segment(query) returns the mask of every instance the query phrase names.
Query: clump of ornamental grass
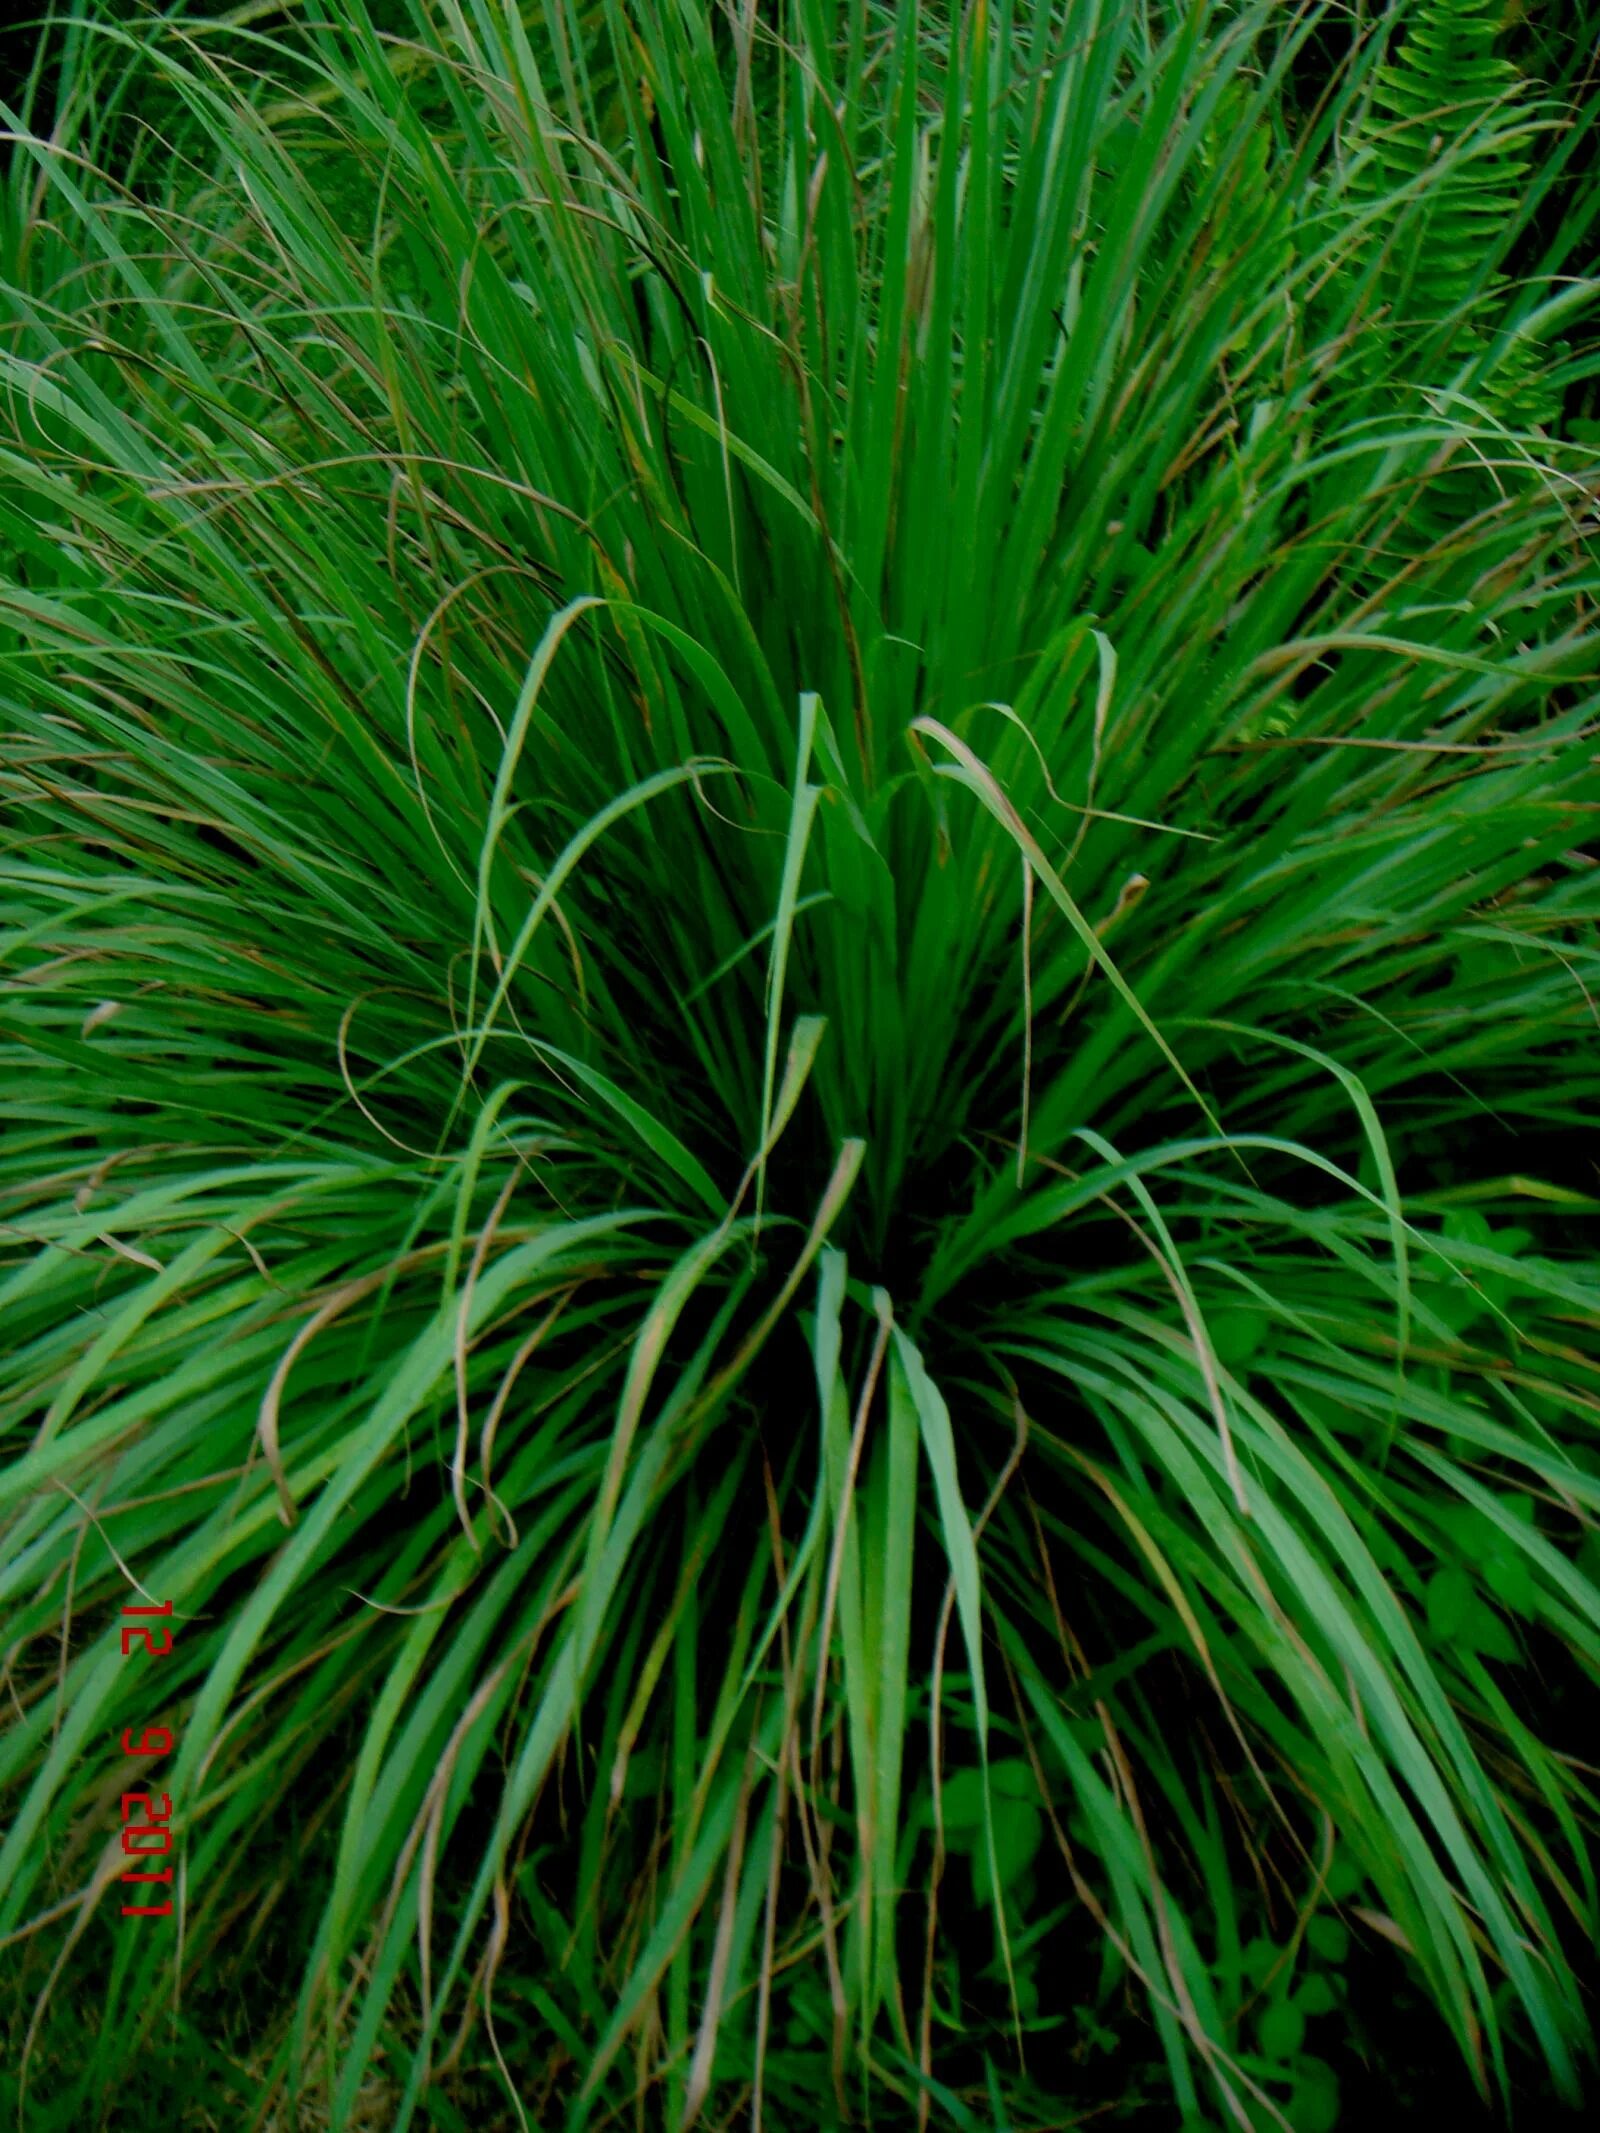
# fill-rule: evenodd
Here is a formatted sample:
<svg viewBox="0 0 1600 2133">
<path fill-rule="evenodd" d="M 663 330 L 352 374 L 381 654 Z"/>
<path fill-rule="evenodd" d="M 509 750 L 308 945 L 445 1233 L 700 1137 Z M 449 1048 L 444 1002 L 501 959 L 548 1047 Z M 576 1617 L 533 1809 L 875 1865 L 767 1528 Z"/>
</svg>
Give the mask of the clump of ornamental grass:
<svg viewBox="0 0 1600 2133">
<path fill-rule="evenodd" d="M 1441 116 L 1405 72 L 1408 10 L 1083 0 L 1048 7 L 345 0 L 230 20 L 75 6 L 54 97 L 13 113 L 0 374 L 3 1092 L 4 1937 L 24 2085 L 75 2004 L 79 2124 L 110 2110 L 127 2053 L 251 1989 L 258 2113 L 349 2127 L 382 2089 L 395 2125 L 1036 2124 L 1139 2098 L 1186 2122 L 1327 2128 L 1383 2002 L 1429 2003 L 1486 2095 L 1530 2056 L 1578 2093 L 1593 1935 L 1599 1448 L 1596 454 L 1562 429 L 1593 373 L 1586 107 L 1477 64 L 1478 92 Z M 170 1798 L 174 1917 L 123 1919 L 118 1796 L 147 1784 Z M 1510 168 L 1513 190 L 1426 302 L 1427 234 Z M 172 1603 L 170 1657 L 119 1656 L 122 1605 Z"/>
</svg>

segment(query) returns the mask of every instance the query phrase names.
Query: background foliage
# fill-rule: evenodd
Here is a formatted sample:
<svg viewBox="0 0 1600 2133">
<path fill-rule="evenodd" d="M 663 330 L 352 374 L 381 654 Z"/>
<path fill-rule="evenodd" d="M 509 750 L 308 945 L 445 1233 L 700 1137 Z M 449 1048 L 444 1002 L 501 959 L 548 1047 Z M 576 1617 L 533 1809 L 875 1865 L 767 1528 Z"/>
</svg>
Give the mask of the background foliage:
<svg viewBox="0 0 1600 2133">
<path fill-rule="evenodd" d="M 1045 2126 L 1097 2111 L 1153 2125 L 1330 2128 L 1372 2093 L 1439 2100 L 1441 2043 L 1485 2099 L 1582 2094 L 1596 1926 L 1593 1688 L 1600 1655 L 1596 627 L 1593 10 L 1089 0 L 1043 7 L 446 0 L 136 10 L 67 7 L 12 92 L 0 373 L 4 1346 L 0 1916 L 20 2122 L 453 2125 Z M 117 1799 L 140 1772 L 172 1796 L 179 1917 L 120 1919 Z M 171 1658 L 120 1659 L 116 1610 L 141 1593 L 176 1607 Z M 175 1736 L 154 1772 L 118 1744 L 147 1723 Z"/>
</svg>

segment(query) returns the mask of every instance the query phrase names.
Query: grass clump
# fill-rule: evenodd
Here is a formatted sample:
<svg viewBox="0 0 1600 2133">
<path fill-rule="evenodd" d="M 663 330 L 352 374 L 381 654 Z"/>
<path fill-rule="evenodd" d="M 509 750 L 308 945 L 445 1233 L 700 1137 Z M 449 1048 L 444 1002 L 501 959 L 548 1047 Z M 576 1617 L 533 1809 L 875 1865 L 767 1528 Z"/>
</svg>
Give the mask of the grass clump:
<svg viewBox="0 0 1600 2133">
<path fill-rule="evenodd" d="M 1600 1658 L 1596 1046 L 1594 291 L 1579 62 L 1543 88 L 1554 147 L 1526 180 L 1527 96 L 1485 62 L 1439 163 L 1377 155 L 1417 13 L 1225 0 L 697 8 L 345 0 L 228 16 L 76 6 L 56 95 L 14 112 L 0 362 L 5 1016 L 0 1053 L 8 1829 L 0 1885 L 20 2069 L 46 2064 L 64 2001 L 93 2009 L 91 2048 L 53 2066 L 88 2124 L 141 2038 L 232 2037 L 257 2122 L 507 2124 L 1042 2125 L 1094 2107 L 1315 2133 L 1393 2043 L 1383 2006 L 1430 2004 L 1483 2094 L 1507 2095 L 1530 2062 L 1579 2094 L 1596 1917 L 1593 1771 L 1581 1715 Z M 168 1725 L 178 1918 L 117 1917 L 123 1727 Z M 1518 172 L 1477 283 L 1403 318 L 1395 251 L 1471 171 Z M 123 1661 L 116 1609 L 140 1594 L 174 1603 L 172 1656 Z"/>
</svg>

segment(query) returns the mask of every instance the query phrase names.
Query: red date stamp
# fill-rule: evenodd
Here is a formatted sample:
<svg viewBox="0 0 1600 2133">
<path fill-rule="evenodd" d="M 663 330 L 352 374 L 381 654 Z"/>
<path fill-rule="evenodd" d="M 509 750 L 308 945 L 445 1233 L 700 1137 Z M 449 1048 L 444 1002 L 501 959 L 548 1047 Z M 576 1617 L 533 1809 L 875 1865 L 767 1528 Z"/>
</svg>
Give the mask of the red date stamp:
<svg viewBox="0 0 1600 2133">
<path fill-rule="evenodd" d="M 172 1865 L 155 1863 L 166 1859 L 172 1848 L 170 1825 L 172 1801 L 166 1792 L 132 1791 L 121 1795 L 122 1850 L 132 1864 L 120 1877 L 124 1883 L 170 1885 L 173 1879 Z M 126 1658 L 141 1650 L 151 1659 L 165 1658 L 173 1649 L 172 1632 L 159 1621 L 124 1620 L 120 1631 L 122 1656 Z M 174 1740 L 169 1729 L 154 1725 L 138 1733 L 126 1728 L 121 1735 L 125 1755 L 156 1758 L 170 1754 Z M 174 1908 L 170 1897 L 163 1903 L 123 1903 L 122 1916 L 169 1917 Z M 123 1607 L 124 1618 L 170 1618 L 173 1609 L 170 1601 L 159 1605 Z"/>
</svg>

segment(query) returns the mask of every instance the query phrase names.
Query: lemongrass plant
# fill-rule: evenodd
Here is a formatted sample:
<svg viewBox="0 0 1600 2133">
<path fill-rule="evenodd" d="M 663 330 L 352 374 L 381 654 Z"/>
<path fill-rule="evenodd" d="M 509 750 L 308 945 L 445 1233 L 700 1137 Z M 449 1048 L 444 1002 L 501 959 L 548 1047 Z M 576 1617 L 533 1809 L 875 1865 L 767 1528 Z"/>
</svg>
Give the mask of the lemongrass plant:
<svg viewBox="0 0 1600 2133">
<path fill-rule="evenodd" d="M 261 1992 L 238 2034 L 253 2123 L 999 2126 L 1143 2100 L 1162 2123 L 1333 2126 L 1345 2048 L 1396 1994 L 1426 1999 L 1486 2095 L 1532 2059 L 1579 2093 L 1596 1920 L 1594 1783 L 1580 1718 L 1600 1661 L 1597 1192 L 1595 450 L 1507 411 L 1579 404 L 1593 375 L 1589 103 L 1488 89 L 1447 114 L 1396 108 L 1410 10 L 1214 0 L 927 3 L 316 0 L 224 18 L 79 0 L 57 102 L 12 111 L 0 380 L 4 1432 L 0 1904 L 22 2113 L 70 2091 L 80 2126 L 111 2119 L 128 2054 L 189 2051 L 202 2007 Z M 1475 267 L 1452 254 L 1448 304 L 1405 316 L 1437 188 L 1515 168 Z M 118 1797 L 149 1783 L 171 1798 L 173 1916 L 126 1919 Z M 170 1657 L 120 1656 L 122 1606 L 172 1603 Z"/>
</svg>

